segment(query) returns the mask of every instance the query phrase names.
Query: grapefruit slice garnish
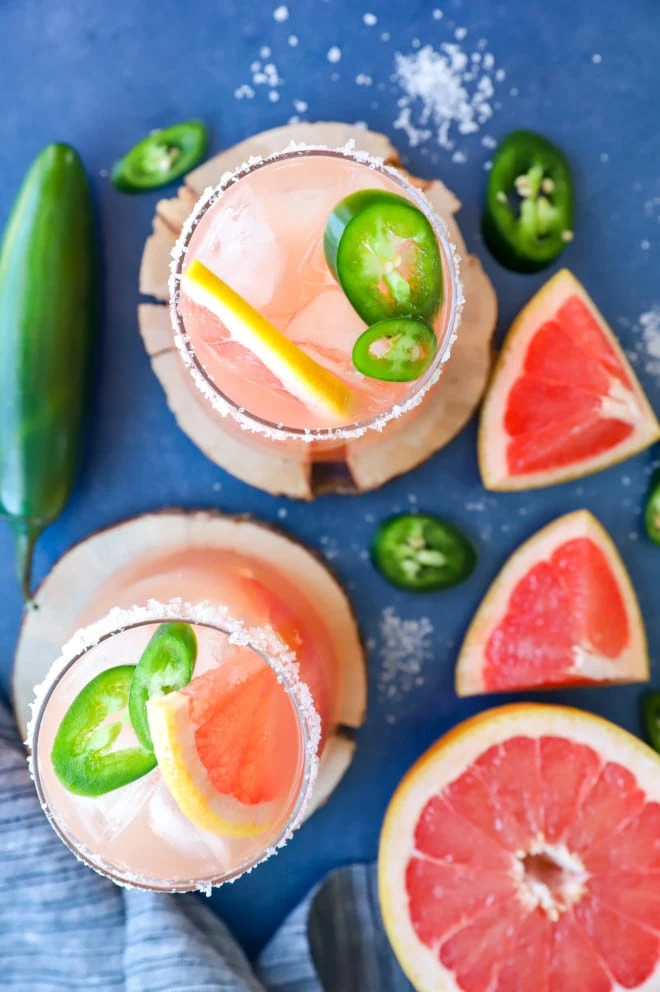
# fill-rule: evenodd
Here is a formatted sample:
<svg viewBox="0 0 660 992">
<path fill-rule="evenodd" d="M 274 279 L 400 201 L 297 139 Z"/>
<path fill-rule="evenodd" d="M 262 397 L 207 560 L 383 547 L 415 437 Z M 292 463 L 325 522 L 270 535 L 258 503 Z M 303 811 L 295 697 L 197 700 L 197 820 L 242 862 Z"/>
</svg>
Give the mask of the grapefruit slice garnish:
<svg viewBox="0 0 660 992">
<path fill-rule="evenodd" d="M 660 986 L 660 758 L 640 741 L 599 717 L 558 706 L 518 705 L 503 707 L 472 718 L 446 735 L 417 762 L 397 789 L 386 815 L 381 838 L 378 863 L 380 901 L 386 930 L 401 965 L 418 992 L 614 992 L 622 989 L 657 990 Z"/>
<path fill-rule="evenodd" d="M 512 555 L 492 585 L 471 624 L 460 653 L 456 670 L 456 689 L 459 696 L 490 692 L 579 684 L 634 682 L 648 680 L 649 674 L 646 641 L 642 617 L 631 581 L 612 541 L 600 523 L 587 511 L 579 511 L 563 516 L 533 536 Z"/>
<path fill-rule="evenodd" d="M 345 420 L 349 414 L 354 395 L 343 381 L 315 361 L 267 320 L 244 299 L 196 258 L 181 276 L 181 288 L 196 303 L 212 312 L 229 331 L 233 339 L 254 354 L 296 398 L 335 419 Z"/>
<path fill-rule="evenodd" d="M 300 783 L 300 736 L 293 704 L 271 668 L 249 650 L 237 648 L 235 656 L 224 661 L 221 666 L 193 679 L 185 688 L 147 703 L 149 726 L 160 772 L 176 803 L 187 818 L 204 830 L 227 837 L 244 837 L 264 832 L 277 820 L 292 793 Z"/>
<path fill-rule="evenodd" d="M 598 471 L 646 448 L 660 437 L 658 422 L 615 336 L 578 280 L 566 269 L 556 274 L 533 298 L 514 321 L 497 362 L 482 411 L 479 430 L 479 464 L 485 487 L 497 490 L 518 490 L 550 485 Z"/>
</svg>

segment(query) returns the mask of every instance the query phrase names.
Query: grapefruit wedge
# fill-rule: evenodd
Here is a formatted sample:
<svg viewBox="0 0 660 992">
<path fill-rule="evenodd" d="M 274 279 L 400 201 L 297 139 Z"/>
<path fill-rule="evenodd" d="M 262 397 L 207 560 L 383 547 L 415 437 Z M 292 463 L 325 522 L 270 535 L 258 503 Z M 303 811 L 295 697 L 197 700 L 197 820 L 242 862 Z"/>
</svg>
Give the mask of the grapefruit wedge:
<svg viewBox="0 0 660 992">
<path fill-rule="evenodd" d="M 494 490 L 521 490 L 551 485 L 592 473 L 627 458 L 652 444 L 660 435 L 659 424 L 615 336 L 578 280 L 566 269 L 556 274 L 533 298 L 514 321 L 497 362 L 481 413 L 478 444 L 480 469 L 485 487 Z"/>
<path fill-rule="evenodd" d="M 387 812 L 381 836 L 378 864 L 380 902 L 386 930 L 401 965 L 418 992 L 616 992 L 623 989 L 656 992 L 660 987 L 660 758 L 636 738 L 601 718 L 563 707 L 519 704 L 495 709 L 471 719 L 447 734 L 417 762 L 398 787 Z"/>
<path fill-rule="evenodd" d="M 293 704 L 271 668 L 246 649 L 237 648 L 235 657 L 191 681 L 187 687 L 147 702 L 148 720 L 159 769 L 166 785 L 183 814 L 191 821 L 208 832 L 227 837 L 248 837 L 264 832 L 275 823 L 300 783 L 300 736 Z"/>
<path fill-rule="evenodd" d="M 632 584 L 614 545 L 604 528 L 588 511 L 582 510 L 560 517 L 528 540 L 511 556 L 489 590 L 468 631 L 456 666 L 456 691 L 459 696 L 493 692 L 571 685 L 646 681 L 649 677 L 647 649 L 642 618 Z"/>
</svg>

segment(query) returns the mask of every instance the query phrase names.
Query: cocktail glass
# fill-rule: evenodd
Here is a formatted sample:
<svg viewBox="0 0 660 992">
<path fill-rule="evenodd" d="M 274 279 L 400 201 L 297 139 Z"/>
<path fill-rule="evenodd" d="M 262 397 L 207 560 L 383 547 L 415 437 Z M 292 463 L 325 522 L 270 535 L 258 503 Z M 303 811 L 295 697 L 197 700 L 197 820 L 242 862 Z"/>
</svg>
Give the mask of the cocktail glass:
<svg viewBox="0 0 660 992">
<path fill-rule="evenodd" d="M 411 184 L 400 171 L 351 148 L 338 149 L 298 146 L 264 159 L 252 160 L 204 193 L 185 224 L 175 249 L 170 284 L 171 315 L 176 345 L 202 401 L 223 420 L 223 429 L 235 427 L 246 443 L 257 444 L 299 461 L 344 461 L 348 446 L 377 442 L 383 431 L 394 432 L 409 424 L 432 389 L 441 389 L 440 376 L 458 329 L 463 302 L 458 256 L 443 224 L 420 189 Z M 436 236 L 442 262 L 442 303 L 433 324 L 438 346 L 432 365 L 414 382 L 386 382 L 365 377 L 356 370 L 351 361 L 352 345 L 365 327 L 336 282 L 323 256 L 323 231 L 330 212 L 347 194 L 366 189 L 381 189 L 407 198 L 426 215 Z M 181 291 L 181 275 L 193 260 L 198 258 L 308 354 L 348 384 L 356 398 L 350 423 L 333 423 L 286 390 L 271 371 L 226 332 L 219 320 Z"/>
<path fill-rule="evenodd" d="M 226 608 L 174 600 L 164 604 L 153 600 L 146 606 L 112 610 L 105 618 L 78 631 L 63 650 L 43 684 L 38 688 L 30 731 L 31 767 L 40 801 L 56 832 L 80 860 L 120 884 L 159 891 L 208 890 L 249 870 L 284 844 L 301 821 L 316 778 L 321 725 L 309 690 L 302 681 L 294 653 L 271 627 L 251 628 L 231 617 Z M 218 673 L 228 693 L 245 680 L 257 676 L 268 681 L 268 691 L 273 693 L 268 726 L 259 731 L 270 735 L 277 755 L 272 764 L 272 790 L 264 801 L 249 800 L 250 830 L 231 836 L 205 830 L 182 814 L 158 767 L 133 782 L 94 798 L 71 793 L 55 775 L 51 754 L 58 727 L 75 697 L 90 680 L 110 667 L 135 663 L 162 621 L 190 623 L 197 637 L 198 651 L 193 679 L 211 672 Z M 111 715 L 113 722 L 121 718 L 122 728 L 114 747 L 134 747 L 138 740 L 125 712 Z"/>
</svg>

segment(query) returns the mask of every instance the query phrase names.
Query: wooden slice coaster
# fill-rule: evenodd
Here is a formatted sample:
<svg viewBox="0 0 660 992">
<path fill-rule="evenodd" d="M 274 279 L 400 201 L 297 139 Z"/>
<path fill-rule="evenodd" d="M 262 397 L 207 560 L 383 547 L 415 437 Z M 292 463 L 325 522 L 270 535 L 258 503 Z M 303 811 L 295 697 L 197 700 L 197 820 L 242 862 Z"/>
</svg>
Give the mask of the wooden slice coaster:
<svg viewBox="0 0 660 992">
<path fill-rule="evenodd" d="M 337 730 L 326 743 L 308 816 L 329 798 L 350 765 L 355 748 L 354 733 L 364 723 L 367 698 L 366 659 L 353 612 L 343 589 L 319 556 L 282 531 L 247 517 L 226 516 L 218 513 L 166 510 L 141 515 L 96 533 L 72 548 L 58 561 L 35 595 L 37 609 L 26 612 L 17 645 L 12 681 L 13 705 L 21 733 L 25 736 L 35 685 L 41 682 L 63 646 L 85 616 L 94 597 L 122 569 L 144 556 L 192 547 L 233 551 L 250 555 L 283 572 L 316 604 L 323 604 L 323 615 L 332 618 L 331 632 L 341 669 L 341 683 Z"/>
<path fill-rule="evenodd" d="M 284 149 L 292 142 L 340 147 L 353 140 L 357 148 L 398 167 L 398 154 L 385 136 L 346 124 L 324 123 L 289 125 L 263 132 L 219 154 L 188 175 L 176 198 L 158 202 L 151 236 L 146 240 L 140 272 L 140 291 L 160 302 L 142 304 L 139 308 L 139 326 L 152 366 L 164 389 L 170 407 L 183 431 L 211 460 L 242 481 L 272 493 L 310 500 L 324 492 L 362 492 L 377 488 L 389 480 L 416 467 L 454 438 L 474 413 L 485 389 L 492 358 L 491 340 L 497 318 L 497 303 L 493 287 L 475 256 L 469 255 L 454 217 L 461 204 L 441 181 L 425 181 L 409 175 L 409 180 L 421 187 L 449 228 L 450 237 L 462 256 L 461 274 L 466 302 L 458 336 L 440 383 L 427 396 L 421 410 L 406 427 L 391 436 L 364 439 L 350 446 L 346 465 L 315 466 L 263 450 L 225 430 L 196 389 L 175 348 L 167 304 L 170 253 L 184 222 L 204 188 L 218 184 L 223 174 L 234 170 L 252 156 L 263 157 Z"/>
</svg>

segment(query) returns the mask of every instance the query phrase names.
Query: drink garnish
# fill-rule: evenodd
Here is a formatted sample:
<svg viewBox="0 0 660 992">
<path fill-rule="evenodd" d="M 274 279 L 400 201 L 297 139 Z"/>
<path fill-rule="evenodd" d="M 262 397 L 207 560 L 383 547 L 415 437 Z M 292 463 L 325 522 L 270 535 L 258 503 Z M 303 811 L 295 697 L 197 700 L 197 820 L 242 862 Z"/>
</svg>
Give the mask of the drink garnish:
<svg viewBox="0 0 660 992">
<path fill-rule="evenodd" d="M 393 317 L 414 316 L 432 322 L 438 311 L 443 295 L 442 266 L 438 244 L 433 228 L 423 212 L 402 196 L 381 190 L 364 190 L 349 195 L 336 206 L 327 221 L 324 236 L 324 250 L 327 263 L 351 304 L 365 323 L 370 325 Z"/>
<path fill-rule="evenodd" d="M 415 380 L 429 367 L 437 349 L 437 339 L 432 329 L 422 320 L 412 317 L 400 317 L 377 322 L 365 331 L 355 343 L 352 354 L 353 365 L 365 376 L 385 381 L 404 382 Z"/>
<path fill-rule="evenodd" d="M 197 653 L 197 639 L 191 624 L 179 622 L 168 622 L 160 625 L 148 644 L 138 663 L 131 683 L 128 703 L 130 720 L 137 737 L 144 748 L 153 749 L 146 708 L 149 699 L 161 696 L 182 688 L 191 681 Z"/>
<path fill-rule="evenodd" d="M 135 669 L 131 664 L 106 669 L 89 682 L 78 694 L 67 711 L 57 731 L 51 753 L 53 768 L 60 782 L 71 792 L 81 796 L 96 797 L 124 786 L 140 778 L 156 767 L 154 752 L 139 745 L 111 750 L 122 730 L 121 712 L 128 706 L 129 692 Z M 119 717 L 112 722 L 107 719 L 115 714 Z"/>
<path fill-rule="evenodd" d="M 245 658 L 224 661 L 222 666 L 197 677 L 184 689 L 146 703 L 149 723 L 160 772 L 172 796 L 182 812 L 189 820 L 208 832 L 227 837 L 244 837 L 261 833 L 271 825 L 276 807 L 275 800 L 284 794 L 295 779 L 298 763 L 296 720 L 292 704 L 272 669 L 260 662 L 247 668 Z"/>
<path fill-rule="evenodd" d="M 573 239 L 574 205 L 572 178 L 568 162 L 562 151 L 543 136 L 532 131 L 518 130 L 507 135 L 498 146 L 489 175 L 483 217 L 483 233 L 487 246 L 498 261 L 507 268 L 520 272 L 536 272 L 550 265 Z"/>
<path fill-rule="evenodd" d="M 345 418 L 352 405 L 353 394 L 345 383 L 314 360 L 266 319 L 244 299 L 200 261 L 195 258 L 181 277 L 181 287 L 193 301 L 211 311 L 224 325 L 235 340 L 253 353 L 280 381 L 290 392 L 306 404 L 340 420 Z"/>
<path fill-rule="evenodd" d="M 451 587 L 467 579 L 475 568 L 477 557 L 473 545 L 463 533 L 447 521 L 430 514 L 415 513 L 396 515 L 385 520 L 378 528 L 372 541 L 371 552 L 373 564 L 388 582 L 408 591 L 431 592 Z"/>
</svg>

